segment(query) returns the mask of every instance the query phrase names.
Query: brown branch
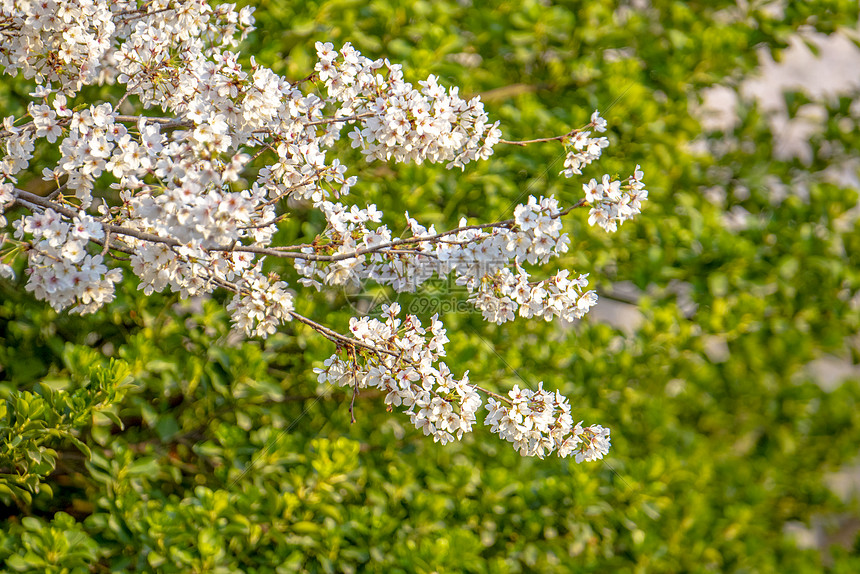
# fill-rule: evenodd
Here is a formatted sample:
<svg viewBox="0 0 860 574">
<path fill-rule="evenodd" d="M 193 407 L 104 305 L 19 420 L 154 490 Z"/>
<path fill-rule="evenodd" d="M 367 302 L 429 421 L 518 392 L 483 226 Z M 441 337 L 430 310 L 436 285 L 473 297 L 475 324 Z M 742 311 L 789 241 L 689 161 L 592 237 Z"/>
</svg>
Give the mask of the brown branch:
<svg viewBox="0 0 860 574">
<path fill-rule="evenodd" d="M 290 311 L 290 316 L 298 321 L 307 325 L 319 332 L 334 342 L 353 347 L 360 347 L 376 353 L 384 353 L 397 357 L 398 353 L 371 345 L 341 334 L 314 321 L 294 311 Z"/>
<path fill-rule="evenodd" d="M 152 116 L 118 115 L 114 117 L 115 121 L 124 122 L 130 122 L 137 123 L 140 119 L 144 119 L 148 122 L 159 124 L 164 127 L 190 127 L 194 125 L 193 121 L 185 119 Z"/>
<path fill-rule="evenodd" d="M 504 402 L 511 403 L 511 400 L 507 397 L 491 391 L 473 383 L 468 383 L 477 390 Z"/>
<path fill-rule="evenodd" d="M 540 143 L 556 141 L 563 141 L 564 139 L 572 137 L 585 129 L 593 128 L 594 124 L 590 123 L 581 129 L 575 128 L 566 134 L 547 138 L 541 138 L 529 140 L 516 141 L 501 139 L 500 138 L 499 143 L 511 145 L 524 146 L 535 143 Z"/>
<path fill-rule="evenodd" d="M 524 146 L 535 143 L 539 143 L 555 141 L 562 141 L 564 138 L 569 136 L 571 134 L 566 134 L 566 135 L 547 138 L 542 138 L 530 140 L 517 141 L 513 141 L 501 139 L 500 138 L 499 143 L 513 145 Z"/>
<path fill-rule="evenodd" d="M 301 259 L 311 261 L 335 262 L 385 250 L 391 247 L 418 243 L 431 242 L 467 230 L 509 227 L 516 223 L 514 218 L 489 224 L 467 225 L 433 235 L 400 239 L 369 247 L 360 248 L 352 252 L 329 255 L 284 251 L 280 248 L 261 247 L 246 245 L 206 248 L 210 252 L 246 252 L 285 258 Z M 112 224 L 103 224 L 105 230 L 118 235 L 123 235 L 155 243 L 161 243 L 171 247 L 178 247 L 184 245 L 175 238 L 161 236 Z M 46 208 L 50 208 L 71 219 L 79 214 L 72 210 L 58 205 L 40 196 L 15 188 L 14 193 L 19 198 Z M 555 218 L 565 215 L 574 209 L 587 204 L 584 199 L 553 216 Z M 135 253 L 129 249 L 116 247 L 120 251 L 131 254 Z M 396 249 L 388 251 L 396 253 Z"/>
<path fill-rule="evenodd" d="M 351 121 L 355 121 L 369 117 L 375 116 L 376 114 L 372 112 L 365 112 L 365 113 L 339 118 L 336 117 L 332 118 L 325 118 L 321 120 L 316 120 L 305 123 L 305 125 L 313 126 L 316 125 L 321 125 L 333 123 L 343 123 Z"/>
<path fill-rule="evenodd" d="M 79 213 L 67 208 L 61 206 L 40 196 L 15 188 L 14 187 L 13 193 L 18 199 L 47 209 L 51 209 L 69 218 L 77 217 Z M 179 241 L 173 238 L 165 238 L 152 234 L 106 223 L 102 226 L 107 230 L 116 234 L 131 236 L 146 241 L 165 244 L 174 247 L 182 245 Z M 132 254 L 135 252 L 129 249 L 116 247 L 117 249 L 126 253 Z M 97 240 L 93 240 L 100 244 L 102 243 Z"/>
<path fill-rule="evenodd" d="M 355 424 L 356 420 L 354 413 L 354 406 L 355 400 L 358 394 L 358 382 L 356 379 L 355 375 L 353 375 L 353 390 L 349 410 L 350 415 L 350 419 L 351 424 Z M 351 350 L 353 359 L 353 363 L 358 370 L 358 363 L 357 359 L 354 346 Z"/>
<path fill-rule="evenodd" d="M 59 213 L 67 217 L 72 218 L 76 217 L 78 214 L 71 210 L 57 205 L 39 196 L 25 192 L 16 188 L 13 193 L 18 194 L 16 200 L 23 205 L 31 209 L 37 206 L 53 209 Z M 128 254 L 133 255 L 135 251 L 127 247 L 115 243 L 111 244 L 109 238 L 109 232 L 113 230 L 114 226 L 104 225 L 106 231 L 106 235 L 104 240 L 92 238 L 89 240 L 101 246 Z M 34 197 L 39 201 L 30 201 Z"/>
<path fill-rule="evenodd" d="M 493 223 L 463 226 L 433 235 L 407 238 L 395 240 L 370 247 L 361 248 L 349 253 L 345 253 L 328 256 L 324 256 L 308 254 L 299 254 L 285 253 L 276 249 L 254 248 L 254 253 L 258 249 L 265 249 L 266 254 L 272 254 L 276 256 L 283 256 L 321 261 L 338 261 L 357 257 L 365 254 L 377 252 L 390 247 L 396 247 L 402 245 L 427 242 L 431 242 L 463 231 L 470 230 L 504 227 L 509 227 L 516 223 L 514 218 Z M 578 208 L 587 204 L 587 200 L 583 199 L 572 206 L 552 216 L 554 219 L 565 215 Z M 252 251 L 249 245 L 247 250 Z M 243 250 L 241 247 L 236 250 Z"/>
<path fill-rule="evenodd" d="M 141 119 L 145 119 L 148 122 L 159 124 L 166 128 L 175 127 L 190 127 L 196 124 L 191 120 L 187 119 L 153 116 L 118 115 L 113 119 L 120 122 L 137 122 Z M 304 122 L 303 125 L 310 126 L 322 125 L 334 123 L 344 123 L 359 120 L 377 115 L 371 112 L 364 113 L 340 118 L 334 117 Z M 263 129 L 261 130 L 255 130 L 254 133 L 271 133 L 271 130 Z"/>
</svg>

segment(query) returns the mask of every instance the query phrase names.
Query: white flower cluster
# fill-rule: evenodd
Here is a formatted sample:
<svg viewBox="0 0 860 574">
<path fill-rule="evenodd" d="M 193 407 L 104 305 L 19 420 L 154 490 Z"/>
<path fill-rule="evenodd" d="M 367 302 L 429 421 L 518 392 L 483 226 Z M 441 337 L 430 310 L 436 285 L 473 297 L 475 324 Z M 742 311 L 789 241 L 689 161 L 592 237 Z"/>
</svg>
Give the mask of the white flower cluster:
<svg viewBox="0 0 860 574">
<path fill-rule="evenodd" d="M 515 449 L 523 455 L 543 457 L 555 451 L 561 458 L 573 454 L 577 463 L 602 459 L 610 447 L 610 430 L 598 425 L 593 425 L 583 428 L 581 422 L 574 425 L 568 400 L 561 393 L 544 391 L 540 382 L 537 390 L 521 389 L 516 384 L 508 394 L 510 401 L 507 405 L 490 397 L 486 408 L 489 412 L 483 423 L 502 438 L 512 443 Z"/>
<path fill-rule="evenodd" d="M 363 56 L 347 42 L 338 54 L 331 44 L 318 42 L 316 46 L 319 61 L 315 68 L 320 79 L 324 82 L 330 97 L 342 102 L 338 117 L 370 114 L 362 129 L 357 128 L 349 134 L 354 148 L 361 148 L 368 162 L 377 159 L 405 162 L 448 162 L 447 167 L 462 167 L 471 161 L 488 158 L 501 137 L 497 122 L 491 125 L 478 96 L 466 101 L 459 97 L 457 88 L 444 89 L 433 75 L 420 82 L 421 91 L 404 81 L 401 66 L 383 59 L 371 60 Z"/>
<path fill-rule="evenodd" d="M 603 149 L 609 146 L 609 140 L 605 137 L 590 138 L 591 132 L 586 130 L 576 130 L 571 134 L 569 143 L 570 149 L 565 157 L 564 168 L 560 174 L 568 178 L 582 174 L 581 169 L 600 158 Z M 606 122 L 596 110 L 591 117 L 591 123 L 586 127 L 593 127 L 596 132 L 606 132 Z"/>
<path fill-rule="evenodd" d="M 569 247 L 569 236 L 562 232 L 561 212 L 556 199 L 530 196 L 528 202 L 515 208 L 513 222 L 505 226 L 491 227 L 486 231 L 468 226 L 463 219 L 460 223 L 461 231 L 440 238 L 433 227 L 425 228 L 407 216 L 407 222 L 415 242 L 391 246 L 393 234 L 384 224 L 371 228 L 367 224 L 380 222 L 382 215 L 373 204 L 366 209 L 348 208 L 340 203 L 322 202 L 318 205 L 326 216 L 328 227 L 323 235 L 329 256 L 343 257 L 336 261 L 296 260 L 296 268 L 303 277 L 300 283 L 321 289 L 323 285 L 358 284 L 367 278 L 392 287 L 398 292 L 412 291 L 430 278 L 453 273 L 457 284 L 465 286 L 471 294 L 469 299 L 487 320 L 500 324 L 514 319 L 516 314 L 528 318 L 536 316 L 549 320 L 557 316 L 569 321 L 580 318 L 597 302 L 595 291 L 584 291 L 587 275 L 580 275 L 576 280 L 569 279 L 569 271 L 563 269 L 550 279 L 532 282 L 522 264 L 544 264 L 552 257 L 566 253 Z M 307 246 L 303 252 L 310 254 L 315 250 Z"/>
<path fill-rule="evenodd" d="M 641 203 L 647 199 L 648 193 L 642 181 L 643 173 L 637 164 L 634 173 L 623 186 L 620 181 L 612 181 L 609 175 L 604 175 L 600 184 L 594 179 L 583 185 L 586 202 L 592 206 L 589 215 L 589 225 L 598 225 L 608 232 L 615 232 L 617 227 L 641 212 Z"/>
<path fill-rule="evenodd" d="M 256 336 L 265 337 L 275 333 L 279 325 L 292 319 L 291 314 L 294 308 L 292 294 L 286 290 L 287 284 L 282 281 L 278 281 L 274 275 L 264 276 L 261 271 L 261 264 L 258 265 L 244 274 L 239 283 L 240 291 L 227 306 L 227 310 L 231 312 L 231 316 L 236 326 L 250 336 Z"/>
<path fill-rule="evenodd" d="M 29 252 L 29 280 L 25 289 L 33 292 L 38 299 L 47 301 L 54 309 L 61 310 L 77 302 L 71 312 L 91 313 L 114 298 L 114 286 L 122 277 L 121 271 L 117 269 L 110 270 L 104 265 L 102 255 L 89 255 L 85 248 L 89 240 L 102 240 L 105 234 L 101 224 L 83 211 L 70 222 L 66 222 L 57 212 L 47 208 L 44 212 L 25 216 L 15 221 L 15 237 L 20 239 L 26 234 L 31 235 L 33 244 Z"/>
<path fill-rule="evenodd" d="M 70 116 L 68 137 L 64 138 L 60 144 L 61 159 L 56 169 L 43 172 L 46 180 L 55 180 L 67 176 L 67 187 L 76 191 L 75 195 L 81 202 L 81 207 L 86 208 L 92 204 L 92 191 L 95 179 L 101 176 L 110 161 L 111 165 L 120 163 L 120 158 L 111 162 L 111 153 L 121 150 L 130 138 L 124 125 L 115 123 L 116 113 L 108 103 L 91 106 L 79 112 L 71 112 L 66 109 L 66 97 L 58 94 L 52 103 L 56 113 L 46 105 L 30 105 L 30 113 L 37 128 L 37 134 L 45 132 L 49 139 L 59 127 L 54 114 L 64 117 Z"/>
<path fill-rule="evenodd" d="M 454 378 L 446 364 L 439 359 L 445 355 L 446 331 L 435 314 L 428 329 L 424 328 L 417 316 L 409 315 L 402 321 L 398 316 L 401 310 L 397 303 L 383 306 L 383 321 L 366 317 L 350 319 L 350 330 L 358 342 L 387 352 L 367 353 L 357 346 L 343 358 L 335 354 L 324 362 L 324 367 L 314 369 L 320 383 L 328 382 L 357 389 L 376 388 L 386 393 L 385 403 L 391 407 L 402 407 L 414 426 L 444 445 L 471 431 L 482 401 L 474 386 L 470 384 L 467 373 L 460 379 Z M 363 353 L 366 357 L 359 358 L 356 353 Z"/>
<path fill-rule="evenodd" d="M 481 275 L 462 274 L 457 281 L 474 293 L 469 297 L 486 320 L 499 324 L 513 320 L 516 313 L 525 318 L 542 317 L 548 321 L 557 316 L 569 321 L 580 318 L 597 302 L 597 296 L 593 291 L 581 292 L 587 283 L 585 274 L 574 281 L 568 280 L 569 271 L 563 270 L 550 279 L 530 282 L 530 276 L 521 266 L 523 262 L 544 264 L 552 257 L 566 253 L 569 248 L 569 239 L 566 233 L 561 233 L 562 224 L 557 200 L 553 197 L 538 199 L 530 195 L 528 203 L 517 206 L 514 212 L 515 227 L 498 230 L 480 245 L 490 242 L 490 251 L 494 256 L 496 249 L 505 260 L 511 260 L 513 264 Z"/>
<path fill-rule="evenodd" d="M 34 152 L 34 134 L 32 130 L 23 130 L 14 126 L 14 116 L 4 117 L 3 145 L 0 149 L 5 148 L 6 153 L 0 160 L 0 179 L 4 180 L 15 181 L 14 175 L 25 169 L 29 164 Z"/>
<path fill-rule="evenodd" d="M 158 195 L 140 193 L 134 196 L 128 195 L 128 212 L 135 215 L 135 227 L 165 237 L 172 237 L 181 243 L 210 248 L 225 247 L 247 238 L 257 243 L 267 244 L 275 230 L 273 226 L 260 227 L 252 225 L 261 215 L 271 220 L 275 218 L 274 208 L 265 205 L 267 196 L 258 188 L 232 193 L 227 186 L 205 188 L 189 177 L 179 186 L 170 188 Z"/>
<path fill-rule="evenodd" d="M 130 258 L 132 269 L 140 280 L 138 288 L 148 295 L 154 292 L 160 292 L 166 287 L 186 298 L 210 292 L 220 286 L 226 286 L 254 265 L 254 258 L 247 252 L 208 251 L 194 245 L 182 245 L 172 248 L 164 244 L 130 239 L 129 243 L 136 246 Z"/>
<path fill-rule="evenodd" d="M 17 0 L 13 2 L 4 2 L 0 8 L 0 66 L 12 75 L 22 72 L 25 78 L 35 78 L 38 83 L 59 83 L 64 91 L 78 91 L 82 85 L 95 83 L 112 53 L 112 38 L 116 31 L 116 14 L 123 12 L 130 14 L 137 10 L 137 2 L 124 1 L 102 2 L 83 0 L 55 0 L 39 1 Z"/>
<path fill-rule="evenodd" d="M 5 227 L 7 223 L 4 214 L 6 208 L 15 200 L 15 196 L 12 193 L 14 187 L 12 183 L 7 182 L 0 184 L 0 227 Z"/>
<path fill-rule="evenodd" d="M 495 281 L 484 283 L 490 288 L 485 288 L 470 297 L 476 307 L 482 310 L 483 317 L 487 320 L 499 324 L 513 320 L 515 312 L 524 318 L 540 317 L 549 322 L 555 317 L 571 322 L 584 316 L 597 302 L 597 294 L 594 290 L 582 291 L 587 285 L 587 274 L 580 274 L 576 279 L 570 280 L 568 270 L 561 270 L 551 278 L 536 282 L 528 282 L 528 275 L 522 270 L 516 277 L 506 268 L 491 279 Z"/>
<path fill-rule="evenodd" d="M 400 407 L 410 418 L 413 425 L 442 444 L 461 439 L 464 434 L 472 431 L 477 412 L 483 403 L 477 387 L 468 381 L 468 372 L 459 380 L 454 377 L 445 363 L 439 360 L 445 355 L 446 331 L 436 315 L 432 316 L 430 328 L 425 328 L 415 315 L 407 315 L 403 321 L 399 318 L 400 306 L 395 303 L 382 306 L 383 320 L 365 317 L 350 319 L 350 331 L 361 346 L 354 346 L 340 354 L 336 353 L 325 361 L 322 367 L 314 369 L 320 383 L 330 383 L 355 389 L 375 388 L 385 392 L 385 403 L 391 407 Z M 609 430 L 597 425 L 583 428 L 581 423 L 574 425 L 567 399 L 560 394 L 543 391 L 541 382 L 536 391 L 522 390 L 517 386 L 509 393 L 510 401 L 502 397 L 490 398 L 486 407 L 489 411 L 484 424 L 507 441 L 522 455 L 543 457 L 555 451 L 562 457 L 574 454 L 577 463 L 601 459 L 609 450 Z M 364 346 L 378 350 L 369 351 Z"/>
<path fill-rule="evenodd" d="M 0 228 L 6 227 L 7 222 L 4 214 L 6 208 L 11 205 L 15 198 L 11 191 L 15 188 L 11 183 L 4 183 L 0 185 Z M 3 263 L 0 259 L 0 278 L 12 279 L 16 276 L 13 269 L 9 264 Z M 3 247 L 6 241 L 6 234 L 0 235 L 0 248 Z"/>
</svg>

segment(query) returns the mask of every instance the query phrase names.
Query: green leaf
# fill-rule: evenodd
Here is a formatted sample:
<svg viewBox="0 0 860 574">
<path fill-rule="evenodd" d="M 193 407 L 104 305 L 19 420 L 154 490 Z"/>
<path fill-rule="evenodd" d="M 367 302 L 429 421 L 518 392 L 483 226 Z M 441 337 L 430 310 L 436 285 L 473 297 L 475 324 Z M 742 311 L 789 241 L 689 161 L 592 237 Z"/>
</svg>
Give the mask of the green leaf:
<svg viewBox="0 0 860 574">
<path fill-rule="evenodd" d="M 71 435 L 67 435 L 67 439 L 79 449 L 88 459 L 92 459 L 92 451 L 87 445 L 77 438 Z"/>
<path fill-rule="evenodd" d="M 120 430 L 125 430 L 125 426 L 123 422 L 118 415 L 110 410 L 104 410 L 99 412 L 109 419 L 114 424 L 119 427 Z"/>
</svg>

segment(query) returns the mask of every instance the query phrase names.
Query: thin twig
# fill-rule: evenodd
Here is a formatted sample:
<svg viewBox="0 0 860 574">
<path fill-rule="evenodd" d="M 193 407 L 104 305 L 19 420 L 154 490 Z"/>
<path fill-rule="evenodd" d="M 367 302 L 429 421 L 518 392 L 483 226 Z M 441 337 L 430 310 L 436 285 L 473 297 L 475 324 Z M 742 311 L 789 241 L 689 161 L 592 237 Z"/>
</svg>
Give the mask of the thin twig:
<svg viewBox="0 0 860 574">
<path fill-rule="evenodd" d="M 565 135 L 547 138 L 542 138 L 530 140 L 514 141 L 500 139 L 498 143 L 511 145 L 526 146 L 535 143 L 539 143 L 555 141 L 561 141 L 570 134 Z"/>
<path fill-rule="evenodd" d="M 350 414 L 351 424 L 356 424 L 356 419 L 354 413 L 354 405 L 356 397 L 358 393 L 358 382 L 354 374 L 353 377 L 353 390 L 349 410 Z M 357 370 L 358 364 L 355 352 L 355 348 L 352 346 L 351 350 L 353 358 L 353 362 Z"/>
<path fill-rule="evenodd" d="M 290 311 L 290 316 L 295 319 L 311 327 L 333 341 L 350 346 L 363 348 L 372 352 L 383 353 L 396 357 L 398 354 L 392 351 L 380 348 L 346 336 L 324 326 L 294 311 Z"/>
<path fill-rule="evenodd" d="M 351 121 L 355 121 L 369 117 L 375 116 L 376 114 L 372 112 L 367 112 L 346 117 L 341 117 L 325 118 L 321 120 L 316 120 L 308 122 L 304 124 L 309 126 L 320 125 L 335 123 L 343 123 Z"/>
</svg>

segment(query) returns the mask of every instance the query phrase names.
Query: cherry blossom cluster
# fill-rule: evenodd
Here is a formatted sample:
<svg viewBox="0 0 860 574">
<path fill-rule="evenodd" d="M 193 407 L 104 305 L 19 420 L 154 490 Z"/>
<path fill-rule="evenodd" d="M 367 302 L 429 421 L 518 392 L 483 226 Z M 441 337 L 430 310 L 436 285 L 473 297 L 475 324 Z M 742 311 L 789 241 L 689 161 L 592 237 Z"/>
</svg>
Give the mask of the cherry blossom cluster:
<svg viewBox="0 0 860 574">
<path fill-rule="evenodd" d="M 606 131 L 607 122 L 595 111 L 592 115 L 590 124 L 585 128 L 580 130 L 575 130 L 568 136 L 566 144 L 567 152 L 564 163 L 564 170 L 558 173 L 568 178 L 582 174 L 581 169 L 599 159 L 604 148 L 608 147 L 610 141 L 605 137 L 591 138 L 591 133 L 587 128 L 591 127 L 596 131 L 602 133 Z"/>
<path fill-rule="evenodd" d="M 597 294 L 594 290 L 582 291 L 587 285 L 587 274 L 581 274 L 575 279 L 569 279 L 569 270 L 560 270 L 553 277 L 539 281 L 530 282 L 528 274 L 522 270 L 516 276 L 506 269 L 494 276 L 492 282 L 485 282 L 486 287 L 469 297 L 481 311 L 486 320 L 499 324 L 514 320 L 515 313 L 524 318 L 539 317 L 547 321 L 557 317 L 569 322 L 579 319 L 593 306 L 597 303 Z"/>
<path fill-rule="evenodd" d="M 104 264 L 102 254 L 93 255 L 87 252 L 86 246 L 92 240 L 101 240 L 104 236 L 104 229 L 95 219 L 81 211 L 71 222 L 67 222 L 55 211 L 48 209 L 43 212 L 14 221 L 15 237 L 20 239 L 27 233 L 32 239 L 32 245 L 28 251 L 30 276 L 26 288 L 34 293 L 37 298 L 45 300 L 58 311 L 77 302 L 76 312 L 86 313 L 94 311 L 114 299 L 114 284 L 121 280 L 122 274 L 119 269 L 108 269 Z"/>
<path fill-rule="evenodd" d="M 469 299 L 487 320 L 499 324 L 514 319 L 516 314 L 528 318 L 536 316 L 549 320 L 556 316 L 571 321 L 582 317 L 597 300 L 595 291 L 583 291 L 587 284 L 586 274 L 570 280 L 568 270 L 561 270 L 552 278 L 532 282 L 523 264 L 544 264 L 552 257 L 566 253 L 569 247 L 569 236 L 562 232 L 561 212 L 556 199 L 530 196 L 528 202 L 515 207 L 513 219 L 501 225 L 488 225 L 486 232 L 479 226 L 468 226 L 465 220 L 461 221 L 459 231 L 440 237 L 433 227 L 425 228 L 407 215 L 407 225 L 412 237 L 392 242 L 393 232 L 384 224 L 368 225 L 381 222 L 382 214 L 373 204 L 365 209 L 326 201 L 319 204 L 329 224 L 323 235 L 328 260 L 296 260 L 296 268 L 303 277 L 300 283 L 320 289 L 329 286 L 360 283 L 369 279 L 384 285 L 391 285 L 397 292 L 412 291 L 432 277 L 453 274 L 457 283 L 466 287 L 471 295 Z M 306 247 L 302 252 L 310 254 L 314 248 Z"/>
<path fill-rule="evenodd" d="M 514 448 L 524 456 L 537 456 L 541 458 L 554 452 L 563 458 L 573 454 L 577 463 L 599 460 L 610 450 L 610 430 L 598 425 L 593 425 L 583 428 L 581 422 L 574 425 L 570 406 L 566 397 L 557 392 L 547 392 L 539 382 L 537 390 L 521 389 L 516 384 L 508 394 L 508 404 L 490 397 L 486 408 L 489 412 L 483 424 L 491 426 L 491 431 L 513 444 Z"/>
<path fill-rule="evenodd" d="M 637 165 L 633 175 L 627 181 L 624 185 L 619 181 L 612 181 L 608 175 L 604 175 L 600 184 L 594 179 L 583 185 L 586 202 L 592 206 L 589 213 L 589 225 L 598 225 L 608 232 L 615 232 L 617 227 L 641 212 L 641 203 L 647 199 L 648 193 L 642 181 L 644 175 Z"/>
<path fill-rule="evenodd" d="M 514 211 L 514 226 L 510 229 L 499 229 L 493 239 L 484 240 L 491 245 L 487 249 L 498 249 L 499 255 L 510 258 L 512 264 L 478 277 L 463 274 L 457 281 L 464 283 L 472 293 L 470 299 L 481 312 L 486 320 L 499 324 L 513 320 L 516 313 L 525 318 L 541 317 L 548 321 L 557 316 L 569 321 L 580 318 L 597 300 L 594 290 L 583 293 L 582 289 L 587 285 L 586 275 L 581 275 L 574 281 L 568 280 L 569 270 L 561 270 L 554 277 L 540 281 L 530 281 L 530 276 L 522 267 L 523 263 L 546 263 L 551 257 L 566 253 L 569 247 L 569 239 L 566 233 L 561 234 L 561 212 L 554 197 L 536 199 L 530 195 L 528 203 L 517 206 Z"/>
<path fill-rule="evenodd" d="M 362 347 L 352 347 L 341 356 L 337 353 L 325 361 L 324 367 L 315 369 L 320 383 L 328 382 L 355 389 L 374 388 L 385 392 L 385 402 L 390 408 L 399 407 L 409 416 L 413 425 L 442 444 L 461 439 L 464 434 L 471 431 L 482 401 L 475 387 L 469 381 L 467 372 L 460 380 L 454 377 L 445 363 L 439 360 L 445 355 L 446 331 L 436 315 L 432 316 L 430 326 L 425 328 L 415 315 L 407 315 L 402 321 L 399 317 L 401 309 L 397 303 L 383 306 L 382 320 L 366 317 L 350 319 L 350 331 Z"/>
<path fill-rule="evenodd" d="M 277 280 L 276 274 L 263 275 L 260 263 L 242 276 L 239 283 L 240 291 L 227 306 L 227 310 L 231 312 L 231 317 L 238 328 L 253 336 L 266 337 L 276 332 L 278 326 L 292 319 L 293 306 L 293 294 L 287 291 L 287 282 Z"/>
<path fill-rule="evenodd" d="M 137 8 L 136 2 L 120 1 L 111 3 L 86 1 L 33 1 L 21 0 L 14 3 L 5 2 L 0 10 L 0 65 L 10 74 L 22 73 L 25 78 L 35 78 L 38 83 L 57 83 L 65 90 L 73 92 L 98 81 L 105 62 L 110 60 L 113 49 L 111 38 L 116 32 L 116 13 Z"/>
<path fill-rule="evenodd" d="M 62 132 L 55 116 L 70 117 L 68 135 L 60 143 L 61 160 L 55 169 L 44 171 L 45 177 L 57 180 L 65 177 L 67 188 L 74 191 L 84 209 L 92 204 L 92 190 L 95 180 L 108 170 L 121 178 L 126 171 L 134 174 L 134 170 L 149 167 L 150 155 L 145 152 L 146 147 L 139 147 L 133 142 L 124 125 L 115 122 L 116 114 L 109 102 L 91 106 L 79 112 L 70 112 L 66 106 L 66 97 L 59 93 L 53 100 L 53 110 L 46 105 L 30 105 L 30 112 L 37 136 L 44 131 L 49 141 Z M 140 138 L 156 151 L 160 145 L 160 134 L 150 128 Z M 43 93 L 46 100 L 48 95 Z"/>
<path fill-rule="evenodd" d="M 321 367 L 314 369 L 320 382 L 351 388 L 355 394 L 362 389 L 377 389 L 385 393 L 385 402 L 390 408 L 400 407 L 415 427 L 442 444 L 460 439 L 474 427 L 477 410 L 482 406 L 481 392 L 491 395 L 486 406 L 489 412 L 483 424 L 512 444 L 521 455 L 543 457 L 554 452 L 563 458 L 573 454 L 577 463 L 601 459 L 610 450 L 609 430 L 597 425 L 583 428 L 581 422 L 574 425 L 568 400 L 559 393 L 544 391 L 540 382 L 536 391 L 514 387 L 508 398 L 490 393 L 469 381 L 468 372 L 457 380 L 441 358 L 445 356 L 446 331 L 436 315 L 432 316 L 430 326 L 425 328 L 414 314 L 400 319 L 400 305 L 383 305 L 382 320 L 366 317 L 350 319 L 350 331 L 360 346 L 352 346 L 332 355 Z"/>
<path fill-rule="evenodd" d="M 404 409 L 416 427 L 443 444 L 471 431 L 484 394 L 494 397 L 488 423 L 523 454 L 541 456 L 553 451 L 590 461 L 608 450 L 608 430 L 573 425 L 563 397 L 522 391 L 508 399 L 455 376 L 443 361 L 446 332 L 437 315 L 426 328 L 414 314 L 401 319 L 397 305 L 387 307 L 382 319 L 356 317 L 347 336 L 298 314 L 292 284 L 317 290 L 372 281 L 400 292 L 417 290 L 431 278 L 452 276 L 486 320 L 500 324 L 517 317 L 576 320 L 598 301 L 586 276 L 562 269 L 540 279 L 540 268 L 570 249 L 562 218 L 578 207 L 591 207 L 589 221 L 611 231 L 638 212 L 647 196 L 639 168 L 624 184 L 605 176 L 584 186 L 586 196 L 563 209 L 555 197 L 530 197 L 504 221 L 469 223 L 464 217 L 455 228 L 439 232 L 405 214 L 404 231 L 390 227 L 375 205 L 350 204 L 344 199 L 358 182 L 336 156 L 347 145 L 360 149 L 368 161 L 445 163 L 449 169 L 491 157 L 496 145 L 563 141 L 570 150 L 563 174 L 570 177 L 598 158 L 609 140 L 590 133 L 606 131 L 606 121 L 595 111 L 588 124 L 563 136 L 518 142 L 504 140 L 477 97 L 465 99 L 432 76 L 412 87 L 399 65 L 364 57 L 353 47 L 318 43 L 314 73 L 300 81 L 290 81 L 250 58 L 246 64 L 233 49 L 253 28 L 252 9 L 197 0 L 53 0 L 0 4 L 0 69 L 13 76 L 20 74 L 34 83 L 26 115 L 4 118 L 0 139 L 0 227 L 6 228 L 9 208 L 13 232 L 0 235 L 0 277 L 13 278 L 14 257 L 27 254 L 26 289 L 58 310 L 91 313 L 110 301 L 125 269 L 145 295 L 169 289 L 184 298 L 224 289 L 234 294 L 227 307 L 236 328 L 249 336 L 267 337 L 288 321 L 300 321 L 336 343 L 338 350 L 318 372 L 321 381 L 385 391 L 387 405 Z M 326 226 L 297 245 L 276 244 L 280 221 L 311 208 L 322 213 Z M 41 170 L 43 191 L 28 181 L 45 143 L 57 149 L 59 160 Z M 114 85 L 115 100 L 94 102 L 79 94 L 83 86 Z M 283 278 L 263 268 L 267 258 L 289 258 L 295 270 Z"/>
<path fill-rule="evenodd" d="M 15 200 L 15 196 L 13 194 L 14 186 L 10 183 L 6 183 L 0 184 L 0 227 L 4 227 L 8 224 L 4 215 L 5 209 L 12 205 Z"/>
<path fill-rule="evenodd" d="M 7 208 L 12 205 L 15 200 L 13 193 L 14 188 L 11 183 L 0 184 L 0 228 L 6 228 L 7 222 L 4 213 Z M 4 262 L 5 259 L 12 260 L 13 253 L 11 252 L 4 258 L 0 259 L 0 278 L 15 279 L 14 269 L 9 264 Z M 3 248 L 6 242 L 7 234 L 2 234 L 0 237 L 0 249 Z"/>
<path fill-rule="evenodd" d="M 316 47 L 319 59 L 315 69 L 330 95 L 342 104 L 335 116 L 370 115 L 362 130 L 357 128 L 349 133 L 353 148 L 360 148 L 368 161 L 376 159 L 415 163 L 448 161 L 448 167 L 463 167 L 471 161 L 488 158 L 493 152 L 493 147 L 502 137 L 497 122 L 489 126 L 489 119 L 478 96 L 467 101 L 460 98 L 456 87 L 445 90 L 433 75 L 420 82 L 420 91 L 404 80 L 401 66 L 382 59 L 373 61 L 360 55 L 348 42 L 338 54 L 332 44 L 317 42 Z"/>
<path fill-rule="evenodd" d="M 1 149 L 5 148 L 6 153 L 0 160 L 0 174 L 4 180 L 27 168 L 35 149 L 35 135 L 33 130 L 21 130 L 13 125 L 15 118 L 11 116 L 4 118 L 4 141 Z M 4 184 L 9 182 L 3 180 Z"/>
</svg>

